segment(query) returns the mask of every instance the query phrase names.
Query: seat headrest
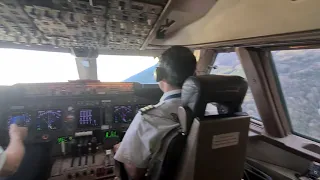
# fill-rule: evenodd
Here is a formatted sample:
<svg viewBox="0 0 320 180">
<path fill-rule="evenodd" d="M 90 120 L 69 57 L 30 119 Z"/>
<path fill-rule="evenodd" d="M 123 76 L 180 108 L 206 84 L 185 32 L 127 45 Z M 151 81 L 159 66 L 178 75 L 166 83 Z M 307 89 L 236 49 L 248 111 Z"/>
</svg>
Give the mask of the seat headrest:
<svg viewBox="0 0 320 180">
<path fill-rule="evenodd" d="M 214 102 L 227 107 L 228 109 L 228 113 L 231 114 L 241 111 L 241 105 L 248 89 L 248 85 L 245 79 L 239 76 L 215 75 L 204 75 L 200 76 L 194 77 L 189 77 L 184 83 L 182 89 L 182 106 L 190 108 L 193 112 L 193 116 L 196 117 L 203 118 L 207 104 Z"/>
</svg>

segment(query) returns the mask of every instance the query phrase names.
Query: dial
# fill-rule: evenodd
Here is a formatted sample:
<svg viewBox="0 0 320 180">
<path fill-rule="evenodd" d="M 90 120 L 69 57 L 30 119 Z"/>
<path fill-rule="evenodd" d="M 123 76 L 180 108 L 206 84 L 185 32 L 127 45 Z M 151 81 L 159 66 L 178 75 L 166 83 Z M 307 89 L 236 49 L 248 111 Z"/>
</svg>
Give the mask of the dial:
<svg viewBox="0 0 320 180">
<path fill-rule="evenodd" d="M 42 111 L 38 111 L 37 114 L 37 122 L 36 124 L 37 130 L 41 131 L 42 130 L 53 130 L 60 129 L 62 125 L 62 112 L 59 110 L 44 110 Z"/>
<path fill-rule="evenodd" d="M 115 106 L 114 109 L 114 122 L 117 123 L 129 123 L 133 120 L 134 116 L 134 112 L 132 106 Z"/>
<path fill-rule="evenodd" d="M 95 127 L 99 127 L 100 123 L 100 119 L 101 117 L 100 112 L 100 108 L 88 108 L 84 109 L 80 109 L 78 113 L 79 114 L 78 127 L 79 128 L 86 128 Z"/>
<path fill-rule="evenodd" d="M 12 124 L 18 122 L 16 121 L 20 121 L 20 126 L 28 126 L 31 122 L 31 115 L 29 113 L 21 112 L 16 112 L 12 114 L 8 117 L 8 127 Z"/>
</svg>

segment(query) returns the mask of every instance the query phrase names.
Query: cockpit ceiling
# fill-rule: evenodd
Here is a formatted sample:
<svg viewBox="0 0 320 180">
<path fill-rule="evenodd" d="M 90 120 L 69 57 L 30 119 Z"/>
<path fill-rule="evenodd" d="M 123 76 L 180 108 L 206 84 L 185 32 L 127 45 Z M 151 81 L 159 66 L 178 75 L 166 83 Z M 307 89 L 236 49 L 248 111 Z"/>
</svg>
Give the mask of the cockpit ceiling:
<svg viewBox="0 0 320 180">
<path fill-rule="evenodd" d="M 31 46 L 49 46 L 59 48 L 84 47 L 108 50 L 136 50 L 140 49 L 154 25 L 166 4 L 168 0 L 0 0 L 0 42 L 6 42 Z"/>
<path fill-rule="evenodd" d="M 320 30 L 320 15 L 319 17 L 320 0 L 218 0 L 215 4 L 204 16 L 180 29 L 178 31 L 170 32 L 170 29 L 175 29 L 175 25 L 168 27 L 164 38 L 156 38 L 148 45 L 197 45 L 243 39 L 268 36 L 291 33 L 315 30 Z M 178 22 L 180 17 L 169 14 L 171 20 Z M 193 0 L 193 4 L 199 1 Z"/>
<path fill-rule="evenodd" d="M 200 0 L 175 0 L 0 0 L 0 47 L 10 47 L 38 49 L 49 49 L 55 47 L 57 51 L 66 51 L 70 48 L 84 47 L 97 49 L 103 53 L 122 53 L 127 50 L 129 52 L 124 54 L 138 54 L 139 50 L 162 49 L 167 46 L 176 45 L 198 45 L 259 37 L 314 30 L 320 30 L 320 21 L 319 14 L 320 0 Z"/>
</svg>

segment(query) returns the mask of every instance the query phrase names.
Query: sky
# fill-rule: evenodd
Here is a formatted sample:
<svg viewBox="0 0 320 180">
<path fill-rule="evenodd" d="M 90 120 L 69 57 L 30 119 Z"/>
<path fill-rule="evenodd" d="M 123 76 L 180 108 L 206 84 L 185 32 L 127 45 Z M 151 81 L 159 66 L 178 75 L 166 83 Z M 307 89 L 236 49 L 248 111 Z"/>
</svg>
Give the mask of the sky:
<svg viewBox="0 0 320 180">
<path fill-rule="evenodd" d="M 0 59 L 0 85 L 12 85 L 18 83 L 32 83 L 55 82 L 66 82 L 69 80 L 76 80 L 79 78 L 77 70 L 74 56 L 68 53 L 47 52 L 41 51 L 21 50 L 15 49 L 0 49 L 1 58 Z M 98 79 L 103 82 L 120 82 L 156 64 L 157 60 L 152 57 L 126 56 L 121 56 L 101 55 L 97 58 L 98 74 Z"/>
<path fill-rule="evenodd" d="M 104 55 L 100 55 L 97 59 L 97 63 L 98 79 L 104 82 L 117 82 L 122 81 L 156 64 L 158 61 L 152 57 L 132 56 L 118 56 Z"/>
</svg>

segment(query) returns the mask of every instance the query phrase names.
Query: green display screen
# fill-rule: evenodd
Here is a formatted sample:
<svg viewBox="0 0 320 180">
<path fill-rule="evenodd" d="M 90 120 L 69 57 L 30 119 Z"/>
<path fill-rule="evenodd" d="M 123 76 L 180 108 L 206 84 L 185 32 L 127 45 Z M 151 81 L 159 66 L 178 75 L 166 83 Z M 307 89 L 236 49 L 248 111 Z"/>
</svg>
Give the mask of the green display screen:
<svg viewBox="0 0 320 180">
<path fill-rule="evenodd" d="M 112 138 L 119 137 L 117 131 L 111 130 L 113 131 L 106 131 L 105 134 L 105 138 Z"/>
<path fill-rule="evenodd" d="M 66 143 L 69 142 L 74 138 L 71 136 L 64 136 L 62 137 L 58 137 L 57 142 L 58 144 L 62 144 L 60 143 L 64 142 Z"/>
</svg>

